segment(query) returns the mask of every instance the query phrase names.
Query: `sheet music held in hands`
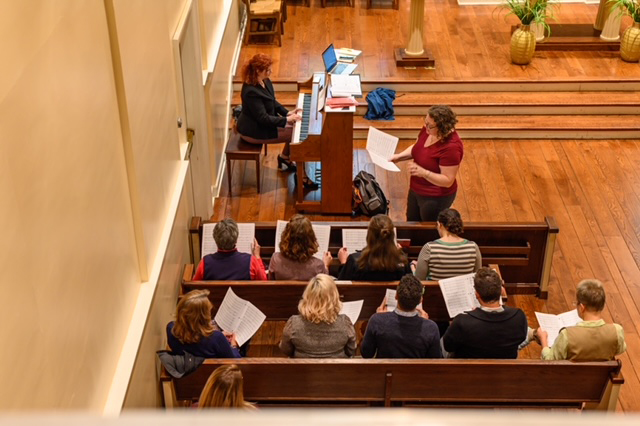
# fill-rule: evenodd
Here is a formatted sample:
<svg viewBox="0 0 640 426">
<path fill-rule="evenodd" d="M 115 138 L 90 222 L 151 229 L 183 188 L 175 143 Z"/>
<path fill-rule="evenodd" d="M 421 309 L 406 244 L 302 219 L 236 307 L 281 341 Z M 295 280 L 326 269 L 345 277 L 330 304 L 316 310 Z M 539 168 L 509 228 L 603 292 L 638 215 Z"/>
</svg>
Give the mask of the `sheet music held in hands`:
<svg viewBox="0 0 640 426">
<path fill-rule="evenodd" d="M 439 285 L 445 301 L 449 315 L 452 318 L 463 312 L 469 311 L 480 306 L 479 302 L 475 296 L 474 283 L 475 273 L 439 280 Z"/>
<path fill-rule="evenodd" d="M 237 343 L 240 347 L 255 334 L 267 317 L 256 307 L 248 301 L 242 299 L 235 294 L 229 286 L 225 296 L 215 316 L 215 321 L 221 329 L 227 332 L 235 333 Z"/>
<path fill-rule="evenodd" d="M 386 308 L 387 312 L 392 312 L 396 309 L 397 305 L 396 293 L 397 291 L 393 289 L 386 289 L 385 299 L 386 301 Z M 416 304 L 416 309 L 421 308 L 422 306 L 420 302 L 417 306 Z"/>
<path fill-rule="evenodd" d="M 312 224 L 312 227 L 317 239 L 319 247 L 318 251 L 313 256 L 323 261 L 324 255 L 328 250 L 331 226 L 327 225 Z M 288 221 L 278 220 L 276 227 L 276 236 L 274 252 L 278 252 L 282 234 L 286 227 Z"/>
<path fill-rule="evenodd" d="M 332 97 L 362 96 L 361 79 L 359 74 L 343 75 L 331 74 L 331 93 Z"/>
<path fill-rule="evenodd" d="M 576 309 L 557 315 L 535 312 L 536 317 L 540 327 L 548 333 L 548 342 L 549 346 L 553 346 L 554 343 L 559 334 L 560 330 L 565 327 L 575 326 L 577 323 L 582 321 L 578 314 Z"/>
<path fill-rule="evenodd" d="M 399 172 L 400 170 L 397 165 L 388 159 L 394 155 L 399 139 L 396 137 L 383 132 L 373 127 L 369 127 L 368 137 L 367 138 L 366 149 L 373 163 L 386 170 L 391 171 Z"/>
<path fill-rule="evenodd" d="M 355 325 L 360 315 L 362 308 L 364 300 L 360 300 L 348 302 L 343 302 L 341 311 L 338 313 L 347 315 L 350 319 L 353 325 Z"/>
<path fill-rule="evenodd" d="M 349 254 L 353 254 L 357 251 L 361 251 L 366 245 L 366 241 L 367 229 L 348 229 L 342 228 L 342 246 L 347 248 Z"/>
<path fill-rule="evenodd" d="M 255 237 L 255 223 L 237 223 L 239 232 L 238 238 L 236 246 L 239 252 L 252 253 L 252 248 Z M 216 224 L 217 223 L 207 223 L 203 225 L 201 257 L 203 257 L 208 254 L 215 253 L 218 249 L 213 236 L 213 230 Z"/>
</svg>

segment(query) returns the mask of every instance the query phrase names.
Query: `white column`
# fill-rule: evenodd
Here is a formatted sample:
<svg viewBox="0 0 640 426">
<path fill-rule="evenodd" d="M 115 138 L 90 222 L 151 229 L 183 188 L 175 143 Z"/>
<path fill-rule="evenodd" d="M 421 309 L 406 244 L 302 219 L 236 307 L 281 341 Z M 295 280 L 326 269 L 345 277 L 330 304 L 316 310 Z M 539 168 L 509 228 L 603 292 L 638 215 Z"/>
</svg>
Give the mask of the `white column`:
<svg viewBox="0 0 640 426">
<path fill-rule="evenodd" d="M 611 41 L 615 41 L 620 39 L 620 29 L 622 17 L 623 15 L 616 12 L 611 12 L 608 16 L 604 24 L 600 37 L 603 40 Z"/>
<path fill-rule="evenodd" d="M 424 54 L 423 35 L 424 13 L 424 0 L 411 0 L 409 30 L 409 41 L 405 51 L 406 55 L 411 56 L 418 56 Z"/>
</svg>

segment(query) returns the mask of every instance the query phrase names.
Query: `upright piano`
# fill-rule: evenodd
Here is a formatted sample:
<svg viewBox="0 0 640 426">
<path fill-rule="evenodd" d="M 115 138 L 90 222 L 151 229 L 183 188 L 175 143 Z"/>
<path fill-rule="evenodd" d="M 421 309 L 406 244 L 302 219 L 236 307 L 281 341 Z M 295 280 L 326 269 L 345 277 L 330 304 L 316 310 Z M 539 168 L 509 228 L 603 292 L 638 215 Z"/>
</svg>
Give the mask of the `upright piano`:
<svg viewBox="0 0 640 426">
<path fill-rule="evenodd" d="M 353 133 L 354 107 L 332 112 L 326 112 L 326 108 L 320 112 L 318 107 L 323 105 L 328 91 L 328 81 L 325 72 L 316 73 L 307 81 L 298 85 L 299 96 L 297 107 L 303 109 L 302 120 L 295 124 L 290 149 L 290 158 L 298 164 L 296 201 L 295 206 L 298 211 L 318 212 L 324 214 L 351 214 L 353 167 Z M 321 201 L 305 201 L 302 179 L 305 162 L 321 162 Z"/>
</svg>

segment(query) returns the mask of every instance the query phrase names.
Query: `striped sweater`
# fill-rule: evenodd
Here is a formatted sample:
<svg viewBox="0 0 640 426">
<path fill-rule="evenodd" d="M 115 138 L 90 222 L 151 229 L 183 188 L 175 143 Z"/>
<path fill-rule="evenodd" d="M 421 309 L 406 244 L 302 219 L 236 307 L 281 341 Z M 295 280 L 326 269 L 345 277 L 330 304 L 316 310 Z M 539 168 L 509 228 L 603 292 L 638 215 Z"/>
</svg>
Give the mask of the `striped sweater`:
<svg viewBox="0 0 640 426">
<path fill-rule="evenodd" d="M 449 243 L 437 240 L 428 243 L 424 245 L 418 257 L 415 275 L 419 280 L 438 280 L 466 274 L 476 272 L 482 265 L 482 258 L 478 247 L 475 242 L 464 239 L 463 241 L 454 243 Z"/>
</svg>

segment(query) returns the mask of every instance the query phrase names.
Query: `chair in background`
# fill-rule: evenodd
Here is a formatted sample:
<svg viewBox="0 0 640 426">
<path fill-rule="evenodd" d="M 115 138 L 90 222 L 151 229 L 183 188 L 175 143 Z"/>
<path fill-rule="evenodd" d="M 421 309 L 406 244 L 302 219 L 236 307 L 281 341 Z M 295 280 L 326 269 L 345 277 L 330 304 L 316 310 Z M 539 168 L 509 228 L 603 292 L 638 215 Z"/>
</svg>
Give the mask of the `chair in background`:
<svg viewBox="0 0 640 426">
<path fill-rule="evenodd" d="M 248 18 L 247 27 L 245 31 L 245 44 L 249 44 L 251 37 L 258 36 L 270 36 L 272 40 L 277 41 L 278 46 L 282 46 L 281 36 L 284 32 L 284 22 L 286 19 L 286 6 L 284 0 L 258 0 L 254 1 L 246 0 L 242 0 L 247 8 Z"/>
</svg>

